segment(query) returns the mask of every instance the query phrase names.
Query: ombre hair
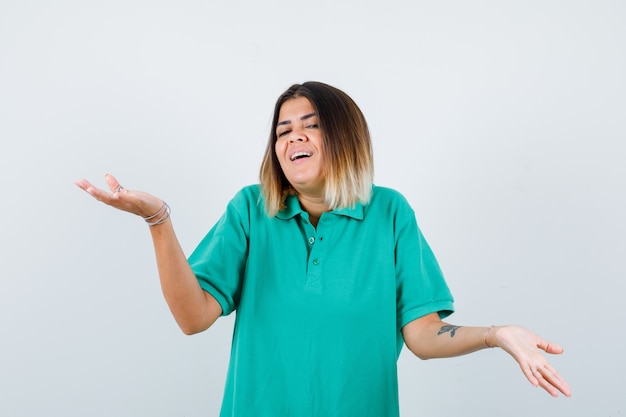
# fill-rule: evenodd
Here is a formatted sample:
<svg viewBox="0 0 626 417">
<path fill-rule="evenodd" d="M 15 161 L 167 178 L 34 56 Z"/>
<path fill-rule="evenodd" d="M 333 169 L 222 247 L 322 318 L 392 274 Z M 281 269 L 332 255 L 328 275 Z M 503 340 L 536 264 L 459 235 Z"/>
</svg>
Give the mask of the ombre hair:
<svg viewBox="0 0 626 417">
<path fill-rule="evenodd" d="M 304 97 L 309 100 L 317 115 L 322 136 L 323 160 L 325 187 L 325 201 L 331 210 L 354 206 L 356 203 L 367 204 L 370 200 L 373 178 L 373 153 L 369 131 L 366 120 L 358 106 L 346 93 L 332 86 L 318 82 L 306 82 L 302 84 L 294 84 L 279 97 L 275 105 L 271 129 L 260 171 L 260 179 L 266 213 L 273 218 L 284 206 L 285 199 L 290 194 L 296 193 L 282 171 L 275 150 L 277 138 L 276 130 L 281 107 L 287 100 Z"/>
</svg>

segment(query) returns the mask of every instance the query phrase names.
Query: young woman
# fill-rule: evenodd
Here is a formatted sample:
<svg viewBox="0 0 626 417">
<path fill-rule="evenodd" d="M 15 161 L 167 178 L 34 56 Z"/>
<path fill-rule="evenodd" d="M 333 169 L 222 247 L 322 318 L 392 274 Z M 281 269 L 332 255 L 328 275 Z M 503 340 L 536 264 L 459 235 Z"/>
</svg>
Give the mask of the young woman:
<svg viewBox="0 0 626 417">
<path fill-rule="evenodd" d="M 83 179 L 76 184 L 97 199 L 113 207 L 142 216 L 150 226 L 163 293 L 179 326 L 188 335 L 206 330 L 221 316 L 237 311 L 230 362 L 222 410 L 222 416 L 398 416 L 397 358 L 404 343 L 420 359 L 458 356 L 489 347 L 500 347 L 514 358 L 531 384 L 544 388 L 550 395 L 570 395 L 570 388 L 541 353 L 561 354 L 562 348 L 519 326 L 461 327 L 441 321 L 453 312 L 453 299 L 434 256 L 417 225 L 413 210 L 398 191 L 373 185 L 373 156 L 367 122 L 353 100 L 342 91 L 320 82 L 295 84 L 280 96 L 275 107 L 271 131 L 260 173 L 261 184 L 243 187 L 229 203 L 224 214 L 187 260 L 176 239 L 168 207 L 162 200 L 145 192 L 124 189 L 112 175 L 105 176 L 110 192 L 99 189 Z"/>
</svg>

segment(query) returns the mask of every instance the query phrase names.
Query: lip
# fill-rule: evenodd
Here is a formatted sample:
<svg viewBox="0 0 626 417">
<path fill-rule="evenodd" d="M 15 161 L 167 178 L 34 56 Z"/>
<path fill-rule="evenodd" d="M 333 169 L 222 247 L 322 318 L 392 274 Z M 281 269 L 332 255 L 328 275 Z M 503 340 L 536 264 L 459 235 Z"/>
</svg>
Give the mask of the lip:
<svg viewBox="0 0 626 417">
<path fill-rule="evenodd" d="M 292 150 L 291 150 L 287 156 L 288 156 L 288 160 L 291 162 L 298 162 L 308 158 L 302 158 L 294 160 L 292 160 L 293 155 L 294 155 L 301 152 L 307 153 L 309 154 L 309 158 L 313 156 L 314 154 L 315 153 L 311 150 L 306 148 L 296 148 Z"/>
</svg>

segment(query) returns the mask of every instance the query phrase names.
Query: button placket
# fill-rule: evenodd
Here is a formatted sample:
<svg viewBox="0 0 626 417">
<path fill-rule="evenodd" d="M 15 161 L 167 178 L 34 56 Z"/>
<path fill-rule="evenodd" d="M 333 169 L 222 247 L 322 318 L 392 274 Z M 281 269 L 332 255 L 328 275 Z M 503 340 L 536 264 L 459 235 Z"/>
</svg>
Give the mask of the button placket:
<svg viewBox="0 0 626 417">
<path fill-rule="evenodd" d="M 322 280 L 323 276 L 323 270 L 326 248 L 326 239 L 324 239 L 332 227 L 334 219 L 333 216 L 328 217 L 327 213 L 324 213 L 314 232 L 309 235 L 310 250 L 306 283 L 306 287 L 311 290 L 321 290 L 323 284 Z"/>
</svg>

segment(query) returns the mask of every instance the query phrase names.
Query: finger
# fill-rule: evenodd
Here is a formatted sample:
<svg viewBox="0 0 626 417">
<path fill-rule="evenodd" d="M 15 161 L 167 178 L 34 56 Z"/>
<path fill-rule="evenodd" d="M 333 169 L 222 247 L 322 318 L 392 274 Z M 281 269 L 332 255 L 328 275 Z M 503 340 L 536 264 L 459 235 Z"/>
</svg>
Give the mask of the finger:
<svg viewBox="0 0 626 417">
<path fill-rule="evenodd" d="M 88 191 L 89 188 L 94 186 L 90 183 L 90 182 L 84 179 L 82 179 L 74 181 L 74 184 L 78 186 L 80 188 L 85 191 Z"/>
<path fill-rule="evenodd" d="M 120 192 L 125 189 L 124 188 L 115 177 L 110 174 L 106 174 L 105 176 L 105 180 L 111 191 L 111 192 L 115 194 Z"/>
<path fill-rule="evenodd" d="M 552 396 L 555 397 L 558 395 L 557 389 L 551 384 L 549 380 L 545 378 L 543 372 L 545 371 L 540 367 L 532 367 L 528 366 L 524 372 L 527 378 L 531 383 L 535 387 L 541 387 Z"/>
<path fill-rule="evenodd" d="M 569 386 L 565 380 L 561 376 L 550 364 L 546 364 L 542 370 L 542 375 L 544 380 L 545 380 L 562 393 L 569 398 L 571 395 L 571 391 Z"/>
<path fill-rule="evenodd" d="M 119 200 L 119 195 L 108 192 L 95 186 L 85 179 L 74 181 L 77 186 L 85 191 L 97 200 L 103 202 L 112 206 L 114 201 Z"/>
<path fill-rule="evenodd" d="M 559 392 L 568 397 L 572 396 L 571 395 L 571 391 L 568 384 L 554 371 L 550 370 L 551 367 L 547 366 L 546 367 L 537 369 L 539 385 L 551 395 L 554 397 L 557 397 Z"/>
<path fill-rule="evenodd" d="M 74 183 L 80 188 L 84 191 L 91 195 L 93 197 L 99 200 L 102 200 L 102 193 L 107 194 L 107 193 L 99 189 L 88 181 L 84 179 L 80 179 L 82 180 L 76 180 Z"/>
<path fill-rule="evenodd" d="M 526 377 L 531 384 L 536 387 L 539 385 L 539 381 L 537 377 L 536 370 L 536 368 L 534 369 L 530 366 L 526 364 L 526 365 L 521 366 L 523 372 Z"/>
<path fill-rule="evenodd" d="M 568 397 L 571 397 L 571 391 L 569 386 L 553 367 L 548 364 L 534 368 L 527 366 L 524 372 L 531 384 L 536 387 L 540 387 L 554 397 L 557 397 L 559 392 Z"/>
<path fill-rule="evenodd" d="M 543 340 L 541 340 L 537 345 L 538 348 L 543 350 L 547 353 L 554 354 L 559 354 L 563 353 L 563 349 L 560 345 Z"/>
<path fill-rule="evenodd" d="M 538 382 L 538 385 L 550 394 L 551 396 L 556 397 L 558 396 L 558 392 L 557 390 L 547 377 L 542 373 L 546 371 L 545 370 L 536 369 L 534 373 Z"/>
</svg>

